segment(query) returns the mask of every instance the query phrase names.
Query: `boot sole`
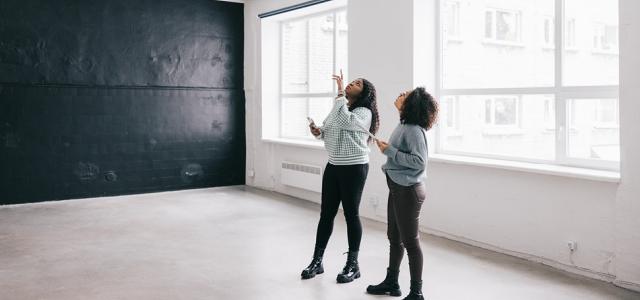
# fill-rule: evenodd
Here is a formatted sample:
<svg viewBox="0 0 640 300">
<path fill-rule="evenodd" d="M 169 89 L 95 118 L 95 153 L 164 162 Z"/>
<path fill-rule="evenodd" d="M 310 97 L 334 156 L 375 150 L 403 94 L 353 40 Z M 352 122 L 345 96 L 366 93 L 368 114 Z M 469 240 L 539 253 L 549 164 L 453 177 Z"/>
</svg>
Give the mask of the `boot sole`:
<svg viewBox="0 0 640 300">
<path fill-rule="evenodd" d="M 358 272 L 354 274 L 353 278 L 345 277 L 338 276 L 337 279 L 337 283 L 348 283 L 353 281 L 356 279 L 360 278 L 361 275 L 360 272 Z"/>
<path fill-rule="evenodd" d="M 376 295 L 387 295 L 395 297 L 398 297 L 402 295 L 401 290 L 387 290 L 378 292 L 374 291 L 371 291 L 367 290 L 368 295 L 369 294 Z"/>
<path fill-rule="evenodd" d="M 307 280 L 305 279 L 311 279 L 315 277 L 316 275 L 323 274 L 324 272 L 323 267 L 316 272 L 309 274 L 301 274 L 301 279 Z"/>
</svg>

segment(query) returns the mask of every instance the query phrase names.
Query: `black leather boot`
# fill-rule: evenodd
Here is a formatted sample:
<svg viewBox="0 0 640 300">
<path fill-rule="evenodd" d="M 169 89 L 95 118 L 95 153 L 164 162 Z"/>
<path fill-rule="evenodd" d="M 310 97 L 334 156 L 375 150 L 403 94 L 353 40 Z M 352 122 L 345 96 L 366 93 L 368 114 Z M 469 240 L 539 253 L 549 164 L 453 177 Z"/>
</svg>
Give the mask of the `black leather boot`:
<svg viewBox="0 0 640 300">
<path fill-rule="evenodd" d="M 367 293 L 375 295 L 388 295 L 397 297 L 402 295 L 398 281 L 399 271 L 387 268 L 387 273 L 386 277 L 383 282 L 377 285 L 369 285 L 367 288 Z"/>
<path fill-rule="evenodd" d="M 318 274 L 320 274 L 324 273 L 322 262 L 324 251 L 324 249 L 319 248 L 315 248 L 313 258 L 309 266 L 302 271 L 301 276 L 302 279 L 309 279 L 314 277 Z"/>
<path fill-rule="evenodd" d="M 417 281 L 411 280 L 411 284 L 410 291 L 409 295 L 402 300 L 424 300 L 424 297 L 422 293 L 422 280 Z"/>
<path fill-rule="evenodd" d="M 355 279 L 360 278 L 360 272 L 357 259 L 358 259 L 358 251 L 349 251 L 347 261 L 345 266 L 342 271 L 337 277 L 337 283 L 346 283 L 351 282 Z"/>
</svg>

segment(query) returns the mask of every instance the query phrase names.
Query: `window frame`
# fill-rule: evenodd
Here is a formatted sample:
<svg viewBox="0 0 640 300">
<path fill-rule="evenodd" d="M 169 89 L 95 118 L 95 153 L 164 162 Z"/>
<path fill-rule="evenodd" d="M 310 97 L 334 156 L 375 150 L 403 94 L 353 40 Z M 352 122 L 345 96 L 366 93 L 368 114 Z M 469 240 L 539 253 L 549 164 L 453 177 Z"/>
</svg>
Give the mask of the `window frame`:
<svg viewBox="0 0 640 300">
<path fill-rule="evenodd" d="M 522 42 L 523 24 L 523 16 L 522 11 L 513 9 L 490 7 L 492 6 L 484 8 L 484 22 L 485 28 L 483 31 L 483 42 L 490 44 L 505 45 L 518 46 L 525 46 Z M 497 18 L 498 12 L 505 13 L 510 13 L 515 16 L 516 28 L 516 40 L 512 41 L 508 40 L 497 39 Z M 486 37 L 486 15 L 488 12 L 492 12 L 491 37 Z"/>
<path fill-rule="evenodd" d="M 542 18 L 542 48 L 551 50 L 555 48 L 555 43 L 554 45 L 555 38 L 554 33 L 555 35 L 555 29 L 554 31 L 555 25 L 555 20 L 553 16 L 547 15 L 543 15 Z M 547 33 L 549 37 L 549 40 L 547 40 Z M 549 27 L 547 29 L 547 24 Z M 547 30 L 548 29 L 549 29 L 548 33 Z"/>
<path fill-rule="evenodd" d="M 459 0 L 442 0 L 446 2 L 446 4 L 452 6 L 450 7 L 456 6 L 457 8 L 456 12 L 457 14 L 454 18 L 454 24 L 456 31 L 452 34 L 451 32 L 447 31 L 447 33 L 446 37 L 447 41 L 461 42 L 462 40 L 462 34 L 460 18 L 461 18 L 461 4 Z M 449 21 L 448 19 L 447 22 Z"/>
<path fill-rule="evenodd" d="M 515 129 L 520 128 L 521 114 L 521 97 L 518 95 L 487 95 L 484 102 L 485 113 L 484 118 L 485 119 L 484 126 L 494 128 L 506 128 Z M 502 99 L 513 100 L 515 107 L 515 119 L 513 124 L 496 124 L 496 110 L 497 108 L 496 103 L 498 99 Z M 490 122 L 487 122 L 486 115 L 487 107 L 486 107 L 488 100 L 491 104 L 490 113 Z"/>
<path fill-rule="evenodd" d="M 278 21 L 278 39 L 278 54 L 279 58 L 278 73 L 278 111 L 279 113 L 277 134 L 278 138 L 291 140 L 312 141 L 316 139 L 309 133 L 306 137 L 285 135 L 283 129 L 283 125 L 285 116 L 283 103 L 284 99 L 291 98 L 306 98 L 307 117 L 309 114 L 310 101 L 314 98 L 335 98 L 337 91 L 337 87 L 333 84 L 330 92 L 323 93 L 305 92 L 307 93 L 285 93 L 283 86 L 283 68 L 284 70 L 283 49 L 283 28 L 288 23 L 304 20 L 308 21 L 313 18 L 328 15 L 333 15 L 333 35 L 332 58 L 333 75 L 338 72 L 336 64 L 337 50 L 337 40 L 340 29 L 338 26 L 338 14 L 343 12 L 347 14 L 347 7 L 343 6 L 291 18 L 283 19 Z M 317 125 L 321 125 L 322 120 L 313 120 Z M 308 77 L 310 65 L 308 62 L 306 73 Z M 307 39 L 307 55 L 309 52 L 309 39 Z M 307 36 L 309 33 L 309 27 L 307 27 Z M 310 61 L 309 56 L 306 61 Z M 307 91 L 309 83 L 307 81 Z"/>
<path fill-rule="evenodd" d="M 592 35 L 593 41 L 591 44 L 591 49 L 593 53 L 602 54 L 619 54 L 619 46 L 615 48 L 611 49 L 605 49 L 604 46 L 603 39 L 606 39 L 607 35 L 607 28 L 611 27 L 615 28 L 615 39 L 619 42 L 619 26 L 608 24 L 610 23 L 599 21 L 595 21 L 592 25 Z M 597 29 L 601 29 L 602 36 L 597 34 L 601 31 Z M 601 38 L 596 44 L 596 42 L 601 36 Z"/>
<path fill-rule="evenodd" d="M 551 160 L 544 160 L 513 156 L 465 152 L 443 149 L 443 143 L 440 125 L 436 126 L 434 133 L 435 145 L 434 150 L 435 154 L 455 155 L 511 161 L 533 163 L 590 169 L 619 171 L 621 162 L 570 157 L 568 151 L 568 132 L 570 128 L 567 128 L 568 116 L 568 99 L 591 99 L 614 98 L 619 102 L 619 83 L 615 85 L 601 85 L 573 86 L 564 84 L 564 57 L 567 51 L 575 50 L 575 47 L 568 47 L 565 43 L 565 29 L 568 25 L 564 22 L 574 19 L 574 31 L 577 23 L 574 18 L 565 12 L 565 0 L 554 0 L 555 11 L 553 34 L 555 46 L 553 50 L 554 54 L 554 86 L 506 88 L 443 88 L 443 62 L 442 58 L 444 42 L 443 36 L 443 14 L 442 5 L 444 0 L 437 0 L 435 24 L 436 32 L 436 49 L 435 53 L 436 67 L 436 77 L 435 92 L 438 97 L 453 96 L 488 96 L 511 95 L 549 95 L 553 97 L 555 105 L 555 158 Z M 510 45 L 514 43 L 499 41 L 487 40 L 483 29 L 483 41 L 493 43 Z M 524 19 L 521 13 L 520 31 L 522 28 Z M 481 13 L 485 14 L 492 8 L 485 8 Z M 486 22 L 486 14 L 482 19 Z"/>
</svg>

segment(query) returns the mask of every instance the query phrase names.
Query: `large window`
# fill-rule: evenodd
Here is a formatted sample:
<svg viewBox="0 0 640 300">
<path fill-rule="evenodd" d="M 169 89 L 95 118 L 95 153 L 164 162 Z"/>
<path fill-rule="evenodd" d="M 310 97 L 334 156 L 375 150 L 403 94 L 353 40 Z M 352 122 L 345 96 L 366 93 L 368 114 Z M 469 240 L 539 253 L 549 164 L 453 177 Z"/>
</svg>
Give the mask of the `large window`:
<svg viewBox="0 0 640 300">
<path fill-rule="evenodd" d="M 600 0 L 440 0 L 439 94 L 442 108 L 437 133 L 437 153 L 615 170 L 619 168 L 618 55 L 618 1 Z M 451 43 L 450 36 L 456 36 L 456 41 Z M 460 33 L 462 27 L 468 29 Z"/>
<path fill-rule="evenodd" d="M 281 48 L 280 85 L 280 137 L 286 138 L 305 139 L 313 138 L 307 127 L 307 116 L 312 118 L 319 126 L 331 109 L 336 92 L 335 85 L 331 79 L 331 75 L 337 73 L 341 69 L 347 79 L 347 38 L 348 30 L 345 10 L 335 10 L 294 19 L 282 21 L 280 25 Z"/>
</svg>

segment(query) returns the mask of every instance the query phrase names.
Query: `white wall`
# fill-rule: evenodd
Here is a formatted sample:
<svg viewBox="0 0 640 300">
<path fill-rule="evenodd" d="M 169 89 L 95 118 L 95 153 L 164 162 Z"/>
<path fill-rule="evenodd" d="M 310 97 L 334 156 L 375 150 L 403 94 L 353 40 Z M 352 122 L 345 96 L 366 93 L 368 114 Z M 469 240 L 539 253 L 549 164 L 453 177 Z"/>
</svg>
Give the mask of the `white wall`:
<svg viewBox="0 0 640 300">
<path fill-rule="evenodd" d="M 640 55 L 640 21 L 636 15 L 640 10 L 640 1 L 634 0 L 620 0 L 620 51 L 621 55 L 620 68 L 620 93 L 621 97 L 620 106 L 621 138 L 621 181 L 616 204 L 615 240 L 616 248 L 616 283 L 622 286 L 639 289 L 640 283 L 640 122 L 637 115 L 640 110 Z"/>
<path fill-rule="evenodd" d="M 640 46 L 640 22 L 631 15 L 640 10 L 637 0 L 621 0 L 621 73 L 622 183 L 620 184 L 475 166 L 435 162 L 429 163 L 428 198 L 423 210 L 421 224 L 424 231 L 537 261 L 640 290 L 640 140 L 640 123 L 632 114 L 640 110 L 640 102 L 634 102 L 640 95 L 640 63 L 635 55 Z M 349 21 L 349 69 L 352 78 L 364 76 L 377 86 L 381 121 L 380 137 L 388 136 L 397 122 L 397 113 L 391 103 L 397 94 L 419 82 L 432 89 L 433 73 L 424 70 L 435 70 L 433 59 L 420 55 L 433 51 L 433 30 L 420 26 L 421 32 L 414 32 L 414 23 L 429 24 L 433 17 L 433 0 L 350 0 L 348 5 Z M 280 185 L 279 164 L 283 160 L 323 165 L 327 162 L 324 150 L 263 142 L 261 136 L 260 22 L 257 14 L 304 1 L 286 0 L 246 0 L 245 5 L 245 82 L 247 121 L 247 171 L 254 171 L 255 177 L 247 176 L 246 184 L 319 202 L 320 194 Z M 370 171 L 362 201 L 361 215 L 384 221 L 386 214 L 386 184 L 380 168 L 385 158 L 372 146 Z M 568 240 L 578 241 L 578 250 L 571 256 L 566 244 Z M 428 39 L 414 42 L 414 36 Z"/>
</svg>

